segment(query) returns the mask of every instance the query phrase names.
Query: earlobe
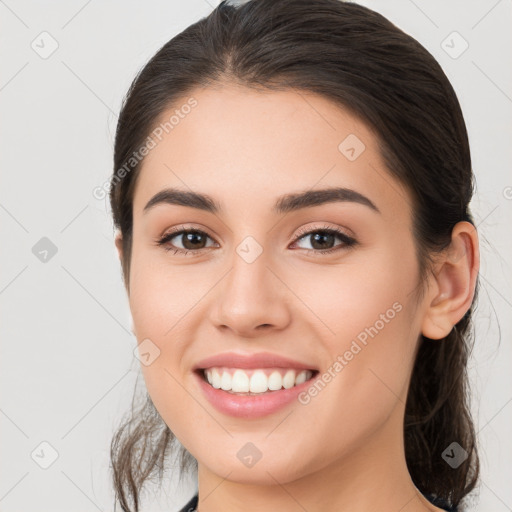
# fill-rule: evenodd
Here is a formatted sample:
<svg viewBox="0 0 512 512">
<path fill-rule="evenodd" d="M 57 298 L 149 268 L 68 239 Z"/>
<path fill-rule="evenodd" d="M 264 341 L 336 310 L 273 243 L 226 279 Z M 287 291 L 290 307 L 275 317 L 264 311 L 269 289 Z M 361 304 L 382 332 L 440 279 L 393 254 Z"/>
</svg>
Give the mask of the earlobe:
<svg viewBox="0 0 512 512">
<path fill-rule="evenodd" d="M 123 257 L 122 246 L 122 236 L 120 232 L 118 231 L 115 236 L 115 243 L 120 261 L 122 262 Z"/>
<path fill-rule="evenodd" d="M 429 302 L 422 326 L 422 334 L 429 339 L 441 339 L 447 336 L 453 328 L 462 318 L 471 306 L 474 296 L 479 266 L 479 258 L 478 237 L 476 229 L 471 223 L 462 220 L 452 229 L 452 240 L 450 245 L 443 253 L 435 268 L 434 275 L 435 284 L 430 288 Z"/>
</svg>

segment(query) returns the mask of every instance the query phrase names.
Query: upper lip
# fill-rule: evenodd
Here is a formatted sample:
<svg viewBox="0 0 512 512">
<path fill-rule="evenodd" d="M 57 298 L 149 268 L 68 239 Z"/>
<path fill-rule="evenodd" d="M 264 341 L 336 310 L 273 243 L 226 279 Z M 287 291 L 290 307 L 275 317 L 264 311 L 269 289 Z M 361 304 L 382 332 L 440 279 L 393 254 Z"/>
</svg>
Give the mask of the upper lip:
<svg viewBox="0 0 512 512">
<path fill-rule="evenodd" d="M 247 369 L 256 368 L 267 368 L 278 367 L 311 370 L 316 370 L 311 365 L 276 354 L 267 352 L 263 352 L 248 354 L 243 354 L 232 352 L 224 352 L 201 360 L 194 366 L 194 370 L 210 368 L 211 367 L 222 367 L 243 368 Z"/>
</svg>

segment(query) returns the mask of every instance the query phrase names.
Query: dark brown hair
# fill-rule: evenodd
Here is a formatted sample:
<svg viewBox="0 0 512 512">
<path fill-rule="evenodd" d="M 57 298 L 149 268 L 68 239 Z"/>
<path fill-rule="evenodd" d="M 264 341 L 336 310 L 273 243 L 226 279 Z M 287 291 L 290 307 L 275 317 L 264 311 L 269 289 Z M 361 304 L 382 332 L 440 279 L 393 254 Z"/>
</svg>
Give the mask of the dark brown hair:
<svg viewBox="0 0 512 512">
<path fill-rule="evenodd" d="M 115 227 L 122 233 L 124 282 L 129 290 L 133 197 L 141 162 L 134 162 L 120 180 L 118 172 L 139 149 L 164 113 L 196 88 L 231 82 L 262 90 L 292 90 L 316 93 L 347 109 L 374 130 L 378 139 L 381 155 L 390 174 L 404 184 L 413 199 L 413 226 L 422 281 L 431 267 L 431 256 L 450 245 L 452 228 L 459 221 L 473 222 L 469 209 L 474 186 L 467 132 L 460 106 L 453 88 L 438 63 L 424 47 L 381 15 L 363 6 L 336 0 L 253 0 L 237 6 L 223 2 L 208 16 L 191 25 L 164 45 L 136 76 L 124 100 L 117 125 L 110 197 Z M 446 338 L 434 342 L 422 337 L 412 373 L 404 420 L 406 462 L 413 481 L 422 493 L 456 507 L 475 486 L 479 471 L 475 432 L 470 413 L 466 367 L 472 340 L 471 318 L 478 290 L 478 280 L 472 306 Z M 115 434 L 111 446 L 114 489 L 123 511 L 138 511 L 141 491 L 146 481 L 159 470 L 160 479 L 169 447 L 173 444 L 180 452 L 180 473 L 197 465 L 197 461 L 182 447 L 147 397 L 139 410 L 133 410 Z M 456 470 L 445 462 L 441 454 L 453 442 L 457 442 L 469 455 Z"/>
</svg>

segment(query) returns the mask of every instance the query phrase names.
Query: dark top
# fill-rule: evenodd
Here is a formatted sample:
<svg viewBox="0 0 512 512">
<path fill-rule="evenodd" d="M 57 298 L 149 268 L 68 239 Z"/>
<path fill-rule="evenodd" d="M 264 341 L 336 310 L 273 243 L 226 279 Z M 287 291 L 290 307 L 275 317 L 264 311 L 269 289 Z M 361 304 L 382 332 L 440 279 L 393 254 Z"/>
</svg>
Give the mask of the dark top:
<svg viewBox="0 0 512 512">
<path fill-rule="evenodd" d="M 440 508 L 442 508 L 448 512 L 457 512 L 457 509 L 449 506 L 443 499 L 434 497 L 435 496 L 426 495 L 425 497 L 434 505 Z M 191 498 L 191 500 L 178 512 L 192 512 L 196 509 L 198 502 L 198 494 L 197 494 Z"/>
<path fill-rule="evenodd" d="M 198 494 L 192 497 L 192 499 L 178 512 L 192 512 L 196 509 L 198 501 Z"/>
</svg>

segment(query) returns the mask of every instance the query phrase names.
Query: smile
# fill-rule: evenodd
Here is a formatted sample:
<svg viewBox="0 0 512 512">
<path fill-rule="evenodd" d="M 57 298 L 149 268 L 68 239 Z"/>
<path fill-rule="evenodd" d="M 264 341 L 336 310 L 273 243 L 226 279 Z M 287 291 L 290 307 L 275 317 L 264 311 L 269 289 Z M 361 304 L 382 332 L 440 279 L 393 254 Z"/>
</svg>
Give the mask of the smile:
<svg viewBox="0 0 512 512">
<path fill-rule="evenodd" d="M 303 408 L 298 399 L 299 394 L 311 386 L 320 372 L 316 370 L 310 370 L 283 368 L 266 368 L 244 369 L 229 367 L 210 367 L 196 370 L 192 372 L 203 395 L 210 404 L 218 411 L 228 416 L 247 419 L 254 419 L 272 414 L 294 403 Z"/>
<path fill-rule="evenodd" d="M 216 389 L 220 389 L 235 394 L 252 395 L 292 388 L 309 380 L 313 377 L 315 370 L 276 368 L 246 369 L 221 367 L 213 367 L 202 370 L 204 377 L 211 386 Z"/>
</svg>

